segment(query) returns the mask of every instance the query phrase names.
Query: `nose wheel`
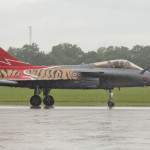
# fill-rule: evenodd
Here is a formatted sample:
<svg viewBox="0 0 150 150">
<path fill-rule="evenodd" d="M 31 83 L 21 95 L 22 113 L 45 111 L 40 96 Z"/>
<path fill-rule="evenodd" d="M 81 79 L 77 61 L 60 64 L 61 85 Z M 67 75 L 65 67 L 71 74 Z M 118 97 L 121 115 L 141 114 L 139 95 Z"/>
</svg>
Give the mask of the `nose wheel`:
<svg viewBox="0 0 150 150">
<path fill-rule="evenodd" d="M 115 106 L 115 103 L 113 101 L 113 94 L 112 89 L 109 89 L 109 98 L 107 104 L 110 110 L 111 109 Z"/>
<path fill-rule="evenodd" d="M 110 110 L 111 109 L 112 109 L 113 106 L 114 108 L 115 104 L 114 102 L 109 100 L 107 103 L 107 104 Z"/>
</svg>

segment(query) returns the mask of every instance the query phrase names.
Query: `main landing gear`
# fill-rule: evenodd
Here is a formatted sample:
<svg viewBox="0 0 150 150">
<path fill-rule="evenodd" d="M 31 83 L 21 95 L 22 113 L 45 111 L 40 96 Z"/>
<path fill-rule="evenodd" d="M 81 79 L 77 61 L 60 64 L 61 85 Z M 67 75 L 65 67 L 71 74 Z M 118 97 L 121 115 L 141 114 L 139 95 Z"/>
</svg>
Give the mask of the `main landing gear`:
<svg viewBox="0 0 150 150">
<path fill-rule="evenodd" d="M 31 97 L 30 102 L 31 108 L 40 108 L 40 106 L 42 102 L 42 100 L 40 96 L 39 96 L 41 92 L 41 89 L 38 87 L 37 86 L 34 90 L 34 96 Z M 43 91 L 44 98 L 43 99 L 43 103 L 45 106 L 45 108 L 48 108 L 53 106 L 54 104 L 54 99 L 50 94 L 49 96 L 50 90 L 49 88 L 44 88 Z"/>
<path fill-rule="evenodd" d="M 53 106 L 54 104 L 54 99 L 50 94 L 49 96 L 50 90 L 51 89 L 46 88 L 44 90 L 43 88 L 43 93 L 44 97 L 43 102 L 45 106 L 45 108 L 48 108 Z"/>
<path fill-rule="evenodd" d="M 34 90 L 34 96 L 32 96 L 30 100 L 31 108 L 40 108 L 41 103 L 42 101 L 40 96 L 39 96 L 41 91 L 39 87 L 36 87 Z"/>
<path fill-rule="evenodd" d="M 112 89 L 109 89 L 109 98 L 107 104 L 110 110 L 111 109 L 113 109 L 111 108 L 115 106 L 115 103 L 113 101 L 113 94 Z"/>
</svg>

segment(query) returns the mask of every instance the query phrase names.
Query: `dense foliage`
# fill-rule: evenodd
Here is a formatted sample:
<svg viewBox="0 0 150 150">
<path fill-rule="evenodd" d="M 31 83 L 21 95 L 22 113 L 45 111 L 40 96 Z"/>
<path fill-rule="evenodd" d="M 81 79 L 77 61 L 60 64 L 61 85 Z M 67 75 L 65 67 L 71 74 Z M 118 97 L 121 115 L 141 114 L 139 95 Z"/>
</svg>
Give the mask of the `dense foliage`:
<svg viewBox="0 0 150 150">
<path fill-rule="evenodd" d="M 119 47 L 115 46 L 103 47 L 98 48 L 97 51 L 93 51 L 85 52 L 79 47 L 76 45 L 74 45 L 67 43 L 60 44 L 52 47 L 52 50 L 48 53 L 43 52 L 45 51 L 41 51 L 36 43 L 31 44 L 33 45 L 25 45 L 21 48 L 14 48 L 10 47 L 8 51 L 15 56 L 23 61 L 31 63 L 35 65 L 54 65 L 73 64 L 90 63 L 100 61 L 116 59 L 126 59 L 133 62 L 142 67 L 146 67 L 150 65 L 150 46 L 143 46 L 137 45 L 130 49 L 126 47 L 123 46 Z"/>
</svg>

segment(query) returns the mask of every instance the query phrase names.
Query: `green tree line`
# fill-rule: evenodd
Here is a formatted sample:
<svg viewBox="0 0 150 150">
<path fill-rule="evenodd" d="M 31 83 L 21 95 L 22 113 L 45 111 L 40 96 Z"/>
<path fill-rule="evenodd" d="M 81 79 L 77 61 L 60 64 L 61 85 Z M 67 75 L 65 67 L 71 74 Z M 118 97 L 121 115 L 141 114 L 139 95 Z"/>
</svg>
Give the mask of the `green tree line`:
<svg viewBox="0 0 150 150">
<path fill-rule="evenodd" d="M 27 45 L 27 44 L 20 48 L 18 48 L 10 47 L 7 51 L 19 59 L 33 64 L 36 65 L 69 65 L 87 63 L 91 63 L 101 61 L 117 59 L 126 59 L 142 67 L 146 67 L 150 65 L 150 46 L 145 46 L 137 45 L 133 46 L 130 50 L 128 47 L 120 46 L 121 47 L 116 46 L 102 47 L 99 48 L 95 51 L 84 52 L 79 46 L 68 43 L 64 43 L 53 46 L 51 50 L 47 53 L 44 53 L 46 52 L 40 50 L 38 45 L 35 43 L 31 44 L 33 45 Z"/>
</svg>

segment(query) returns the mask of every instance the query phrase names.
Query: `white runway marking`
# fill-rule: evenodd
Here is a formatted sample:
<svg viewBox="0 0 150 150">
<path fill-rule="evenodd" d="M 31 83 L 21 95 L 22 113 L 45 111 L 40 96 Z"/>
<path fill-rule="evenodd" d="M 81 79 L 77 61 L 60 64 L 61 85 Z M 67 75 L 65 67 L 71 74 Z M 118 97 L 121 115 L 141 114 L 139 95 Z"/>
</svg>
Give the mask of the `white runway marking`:
<svg viewBox="0 0 150 150">
<path fill-rule="evenodd" d="M 59 109 L 63 110 L 64 109 L 69 110 L 70 108 L 70 110 L 74 109 L 73 110 L 79 109 L 83 110 L 86 109 L 90 109 L 94 110 L 92 109 L 99 110 L 97 109 L 104 110 L 108 109 L 108 107 L 104 106 L 106 107 L 103 107 L 99 106 L 101 107 L 93 106 L 56 106 L 53 108 L 49 108 L 52 109 Z M 112 109 L 119 110 L 150 110 L 150 107 L 115 107 Z M 28 109 L 31 107 L 29 106 L 0 106 L 0 109 Z M 41 106 L 41 109 L 43 109 L 43 106 Z"/>
</svg>

